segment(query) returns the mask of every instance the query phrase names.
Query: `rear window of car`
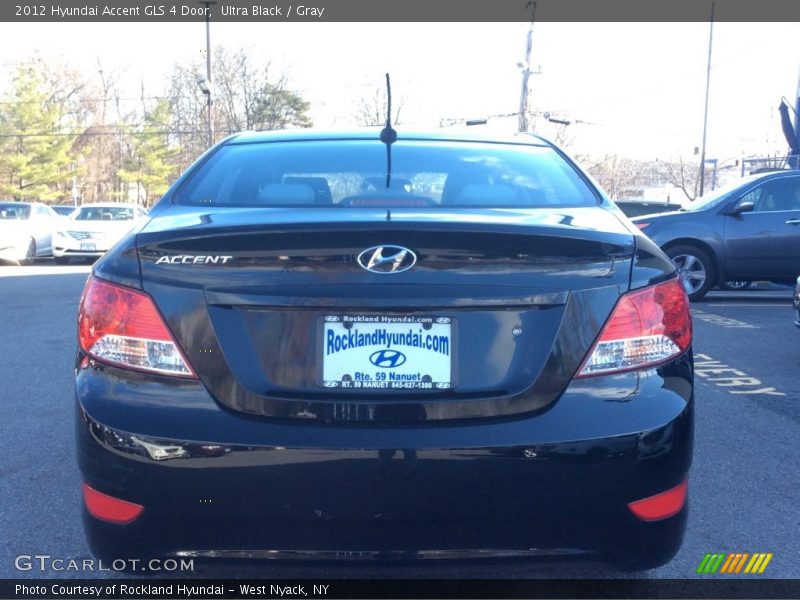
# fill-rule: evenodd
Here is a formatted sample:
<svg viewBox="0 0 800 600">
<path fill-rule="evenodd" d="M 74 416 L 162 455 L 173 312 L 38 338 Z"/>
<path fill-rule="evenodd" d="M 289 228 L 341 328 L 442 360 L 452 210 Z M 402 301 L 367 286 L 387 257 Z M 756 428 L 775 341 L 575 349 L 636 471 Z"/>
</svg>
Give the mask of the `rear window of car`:
<svg viewBox="0 0 800 600">
<path fill-rule="evenodd" d="M 24 220 L 29 218 L 31 207 L 27 205 L 12 203 L 0 203 L 0 219 L 5 220 Z"/>
<path fill-rule="evenodd" d="M 186 205 L 365 207 L 483 207 L 500 208 L 574 206 L 594 206 L 599 201 L 585 180 L 552 148 L 541 146 L 483 143 L 414 141 L 402 140 L 391 145 L 391 170 L 388 166 L 387 146 L 378 141 L 315 141 L 230 144 L 221 148 L 189 176 L 173 197 L 173 202 Z"/>
</svg>

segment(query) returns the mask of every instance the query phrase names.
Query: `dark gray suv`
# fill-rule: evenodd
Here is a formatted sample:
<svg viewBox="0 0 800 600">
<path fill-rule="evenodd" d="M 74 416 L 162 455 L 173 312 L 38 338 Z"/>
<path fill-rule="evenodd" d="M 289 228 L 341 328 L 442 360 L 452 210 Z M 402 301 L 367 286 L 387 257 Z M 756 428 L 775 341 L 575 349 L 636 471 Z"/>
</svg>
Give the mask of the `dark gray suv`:
<svg viewBox="0 0 800 600">
<path fill-rule="evenodd" d="M 702 298 L 710 288 L 727 280 L 761 280 L 793 283 L 800 272 L 800 171 L 792 170 L 749 176 L 728 187 L 718 189 L 680 211 L 639 217 L 631 220 L 665 251 L 681 270 L 687 291 L 692 301 Z"/>
</svg>

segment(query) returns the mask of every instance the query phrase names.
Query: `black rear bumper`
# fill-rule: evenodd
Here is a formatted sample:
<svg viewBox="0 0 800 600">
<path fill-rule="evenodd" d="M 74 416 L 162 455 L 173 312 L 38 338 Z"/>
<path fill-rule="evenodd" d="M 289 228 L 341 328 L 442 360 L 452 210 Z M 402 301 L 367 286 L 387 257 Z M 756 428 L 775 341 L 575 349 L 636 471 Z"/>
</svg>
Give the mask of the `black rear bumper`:
<svg viewBox="0 0 800 600">
<path fill-rule="evenodd" d="M 87 533 L 95 551 L 109 540 L 118 551 L 127 544 L 138 553 L 159 554 L 290 553 L 354 556 L 435 556 L 437 552 L 506 553 L 536 549 L 546 553 L 635 551 L 660 553 L 662 563 L 678 550 L 683 536 L 687 507 L 672 518 L 650 523 L 641 522 L 626 508 L 629 503 L 673 488 L 686 478 L 692 460 L 693 410 L 690 358 L 685 356 L 657 370 L 575 381 L 546 412 L 513 419 L 479 419 L 445 424 L 393 427 L 292 422 L 238 415 L 217 405 L 199 383 L 146 376 L 108 367 L 82 369 L 78 375 L 78 451 L 83 480 L 98 491 L 145 506 L 143 517 L 128 525 L 111 525 L 86 516 Z"/>
</svg>

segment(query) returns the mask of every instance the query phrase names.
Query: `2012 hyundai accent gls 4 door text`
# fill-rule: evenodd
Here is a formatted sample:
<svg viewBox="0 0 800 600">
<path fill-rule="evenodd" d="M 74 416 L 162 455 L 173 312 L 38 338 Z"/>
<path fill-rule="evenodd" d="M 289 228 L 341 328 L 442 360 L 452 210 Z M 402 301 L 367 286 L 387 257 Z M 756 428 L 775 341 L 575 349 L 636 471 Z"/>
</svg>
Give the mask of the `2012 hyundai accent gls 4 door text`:
<svg viewBox="0 0 800 600">
<path fill-rule="evenodd" d="M 143 222 L 95 265 L 80 302 L 76 369 L 77 433 L 87 539 L 96 556 L 277 557 L 430 557 L 594 555 L 629 568 L 648 568 L 668 561 L 680 548 L 687 516 L 687 480 L 693 446 L 693 378 L 690 305 L 673 263 L 626 219 L 580 169 L 556 147 L 533 135 L 491 139 L 453 133 L 420 134 L 366 129 L 345 133 L 300 131 L 238 134 L 214 146 L 180 177 Z"/>
</svg>

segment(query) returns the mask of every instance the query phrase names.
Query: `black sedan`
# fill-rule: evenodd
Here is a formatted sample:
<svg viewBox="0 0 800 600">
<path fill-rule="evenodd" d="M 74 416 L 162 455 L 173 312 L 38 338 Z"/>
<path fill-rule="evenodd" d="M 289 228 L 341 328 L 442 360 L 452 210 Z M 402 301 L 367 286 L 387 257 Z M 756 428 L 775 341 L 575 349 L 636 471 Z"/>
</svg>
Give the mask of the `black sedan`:
<svg viewBox="0 0 800 600">
<path fill-rule="evenodd" d="M 691 300 L 700 299 L 715 285 L 732 280 L 742 282 L 761 280 L 779 283 L 793 283 L 800 263 L 800 171 L 795 170 L 761 174 L 745 178 L 731 186 L 717 190 L 697 201 L 686 210 L 636 218 L 634 222 L 673 259 L 680 270 Z"/>
<path fill-rule="evenodd" d="M 595 554 L 630 568 L 650 568 L 668 561 L 681 546 L 687 515 L 687 479 L 693 448 L 692 330 L 688 300 L 673 263 L 626 219 L 561 151 L 535 136 L 488 140 L 454 134 L 415 134 L 387 130 L 332 134 L 309 131 L 234 135 L 211 149 L 176 182 L 141 224 L 95 265 L 80 302 L 76 375 L 78 458 L 83 477 L 84 523 L 91 550 L 99 557 L 164 556 L 256 558 L 427 558 Z"/>
</svg>

